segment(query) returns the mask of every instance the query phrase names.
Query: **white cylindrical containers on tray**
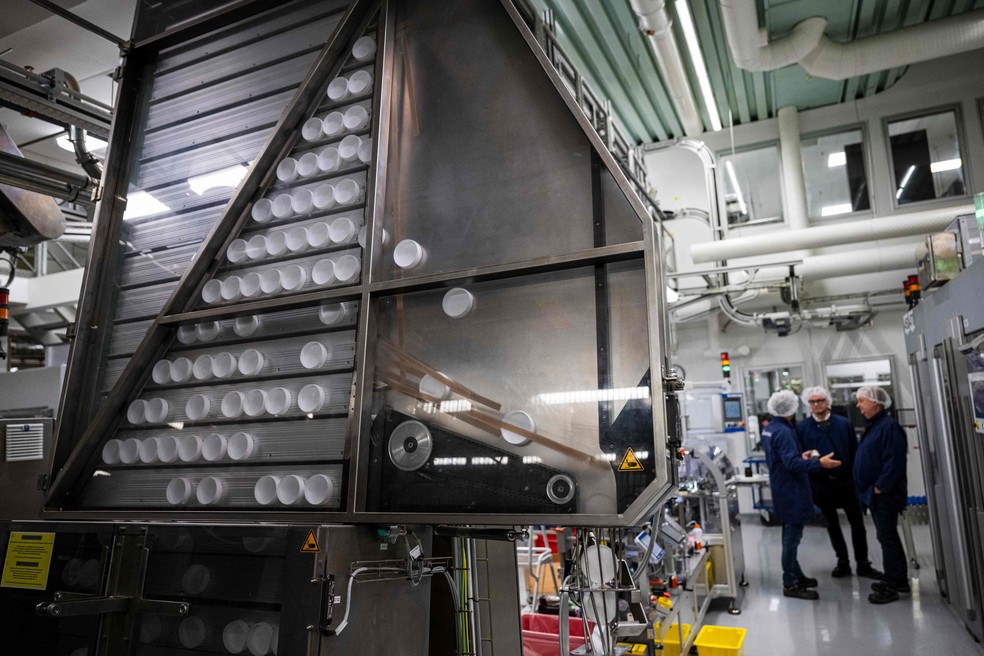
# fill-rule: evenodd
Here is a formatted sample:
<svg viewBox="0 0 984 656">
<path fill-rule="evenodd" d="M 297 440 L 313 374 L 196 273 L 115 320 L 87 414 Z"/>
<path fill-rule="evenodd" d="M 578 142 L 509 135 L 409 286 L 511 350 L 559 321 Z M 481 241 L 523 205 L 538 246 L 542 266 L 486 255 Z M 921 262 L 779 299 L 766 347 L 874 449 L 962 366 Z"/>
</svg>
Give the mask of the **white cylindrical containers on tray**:
<svg viewBox="0 0 984 656">
<path fill-rule="evenodd" d="M 301 135 L 305 141 L 312 142 L 321 138 L 322 134 L 322 120 L 316 117 L 312 117 L 305 122 L 302 126 Z"/>
<path fill-rule="evenodd" d="M 335 219 L 330 223 L 329 230 L 329 236 L 332 242 L 339 245 L 347 244 L 352 242 L 357 238 L 359 229 L 361 226 L 361 221 L 357 222 L 349 217 L 343 216 Z"/>
<path fill-rule="evenodd" d="M 294 505 L 305 503 L 312 505 L 323 505 L 331 501 L 334 495 L 334 484 L 330 477 L 324 474 L 317 474 L 307 477 L 295 474 L 285 475 L 266 475 L 258 479 L 254 487 L 254 497 L 259 504 L 268 505 L 277 502 L 284 505 Z"/>
<path fill-rule="evenodd" d="M 357 96 L 362 95 L 371 91 L 373 82 L 373 76 L 369 71 L 361 70 L 351 74 L 348 79 L 348 91 L 351 96 Z"/>
<path fill-rule="evenodd" d="M 356 281 L 359 277 L 361 270 L 361 263 L 359 258 L 353 255 L 348 254 L 340 257 L 335 260 L 335 275 L 337 280 L 342 283 L 348 283 Z"/>
<path fill-rule="evenodd" d="M 323 173 L 329 173 L 338 170 L 340 163 L 340 159 L 338 149 L 333 146 L 327 146 L 320 151 L 317 156 L 317 165 L 319 170 Z"/>
<path fill-rule="evenodd" d="M 187 435 L 179 438 L 178 451 L 178 456 L 181 462 L 188 463 L 196 462 L 200 460 L 202 451 L 202 438 L 197 435 Z"/>
<path fill-rule="evenodd" d="M 266 254 L 270 257 L 280 257 L 286 254 L 287 250 L 286 239 L 286 234 L 282 231 L 277 230 L 268 234 L 265 239 L 265 246 Z"/>
<path fill-rule="evenodd" d="M 170 480 L 166 488 L 165 495 L 167 502 L 171 505 L 182 505 L 190 501 L 194 488 L 192 481 L 189 478 L 179 477 Z"/>
<path fill-rule="evenodd" d="M 273 475 L 265 475 L 258 479 L 254 487 L 254 497 L 257 502 L 262 505 L 268 505 L 274 502 L 277 498 L 277 488 L 281 477 Z"/>
<path fill-rule="evenodd" d="M 234 461 L 243 461 L 250 458 L 255 448 L 255 440 L 251 434 L 244 432 L 236 432 L 229 437 L 228 441 L 227 454 L 230 459 Z"/>
<path fill-rule="evenodd" d="M 359 130 L 367 126 L 370 118 L 370 113 L 363 105 L 353 105 L 347 109 L 343 115 L 343 125 L 345 130 L 352 131 Z"/>
<path fill-rule="evenodd" d="M 288 157 L 282 160 L 277 166 L 276 173 L 278 180 L 284 183 L 288 183 L 294 181 L 298 176 L 298 162 L 294 158 Z M 319 123 L 319 135 L 320 137 L 320 121 Z M 305 128 L 308 126 L 305 123 Z"/>
<path fill-rule="evenodd" d="M 120 439 L 109 439 L 103 446 L 101 454 L 102 460 L 106 465 L 115 465 L 120 463 L 120 450 L 122 443 Z"/>
<path fill-rule="evenodd" d="M 214 341 L 221 333 L 222 328 L 220 323 L 216 321 L 197 323 L 194 330 L 198 341 L 207 342 Z"/>
<path fill-rule="evenodd" d="M 323 119 L 322 126 L 323 133 L 328 137 L 336 137 L 342 134 L 344 130 L 344 116 L 342 112 L 336 111 L 331 112 Z"/>
<path fill-rule="evenodd" d="M 291 194 L 292 204 L 292 210 L 295 215 L 303 216 L 310 213 L 314 207 L 313 202 L 313 194 L 311 190 L 307 189 L 300 189 Z"/>
<path fill-rule="evenodd" d="M 206 436 L 203 441 L 202 456 L 205 461 L 214 462 L 222 459 L 226 456 L 228 445 L 228 439 L 225 435 L 217 433 L 213 433 Z"/>
<path fill-rule="evenodd" d="M 273 199 L 272 213 L 275 218 L 280 219 L 285 219 L 291 216 L 292 210 L 292 201 L 290 193 L 281 193 Z"/>
<path fill-rule="evenodd" d="M 194 362 L 192 370 L 193 375 L 196 380 L 202 381 L 210 379 L 213 375 L 212 370 L 212 357 L 206 353 L 197 357 Z"/>
<path fill-rule="evenodd" d="M 224 497 L 228 488 L 220 478 L 213 476 L 206 476 L 200 480 L 197 486 L 196 495 L 197 501 L 203 505 L 211 505 L 220 502 Z"/>
<path fill-rule="evenodd" d="M 272 207 L 272 201 L 266 198 L 262 198 L 256 201 L 251 209 L 251 218 L 258 223 L 267 223 L 273 218 Z"/>
<path fill-rule="evenodd" d="M 178 460 L 179 443 L 177 438 L 173 436 L 163 436 L 155 438 L 157 445 L 157 454 L 160 462 L 167 463 L 172 463 Z"/>
<path fill-rule="evenodd" d="M 189 358 L 183 357 L 178 357 L 170 364 L 170 376 L 173 381 L 180 383 L 188 381 L 192 375 L 193 363 Z"/>
<path fill-rule="evenodd" d="M 245 393 L 243 404 L 243 412 L 249 417 L 253 418 L 261 416 L 265 413 L 266 391 L 258 388 L 254 388 Z"/>
<path fill-rule="evenodd" d="M 147 423 L 156 424 L 165 422 L 170 411 L 170 406 L 167 400 L 162 398 L 154 398 L 148 400 L 145 406 L 145 416 Z"/>
<path fill-rule="evenodd" d="M 411 239 L 405 239 L 397 244 L 393 252 L 394 263 L 400 268 L 406 270 L 412 269 L 420 265 L 425 260 L 425 252 L 422 246 L 417 242 Z"/>
<path fill-rule="evenodd" d="M 342 302 L 321 306 L 319 309 L 319 317 L 322 323 L 327 326 L 334 326 L 343 323 L 343 321 L 351 319 L 356 313 L 357 306 L 355 302 Z"/>
<path fill-rule="evenodd" d="M 260 317 L 255 315 L 238 317 L 233 321 L 233 332 L 240 337 L 249 337 L 255 334 L 260 327 L 262 322 Z M 259 285 L 259 274 L 256 273 L 257 285 Z M 249 274 L 243 278 L 245 282 Z"/>
<path fill-rule="evenodd" d="M 328 223 L 324 222 L 319 222 L 308 227 L 307 232 L 308 245 L 313 249 L 320 249 L 326 247 L 331 243 L 330 232 L 330 227 Z"/>
<path fill-rule="evenodd" d="M 318 157 L 319 157 L 318 153 L 312 152 L 308 152 L 299 158 L 297 168 L 299 176 L 305 178 L 313 177 L 319 173 Z M 320 122 L 319 124 L 319 135 L 320 133 Z"/>
<path fill-rule="evenodd" d="M 290 474 L 281 477 L 277 485 L 277 499 L 281 504 L 288 505 L 294 505 L 304 498 L 305 484 L 305 479 L 298 475 L 294 474 Z"/>
<path fill-rule="evenodd" d="M 139 454 L 141 443 L 141 441 L 135 438 L 128 438 L 122 441 L 119 452 L 120 462 L 125 465 L 134 464 L 139 461 Z"/>
<path fill-rule="evenodd" d="M 221 352 L 212 357 L 212 374 L 217 378 L 223 379 L 231 377 L 237 369 L 237 359 L 231 352 Z"/>
<path fill-rule="evenodd" d="M 376 51 L 376 43 L 374 38 L 370 36 L 363 36 L 357 40 L 353 46 L 351 53 L 353 58 L 357 61 L 362 62 L 368 61 L 372 58 Z"/>
<path fill-rule="evenodd" d="M 177 338 L 179 343 L 187 345 L 194 343 L 197 339 L 195 332 L 195 325 L 181 325 L 177 331 Z"/>
<path fill-rule="evenodd" d="M 235 264 L 240 263 L 246 259 L 246 240 L 237 238 L 233 240 L 227 248 L 226 255 L 228 262 Z"/>
<path fill-rule="evenodd" d="M 442 302 L 442 309 L 447 316 L 453 319 L 460 319 L 466 317 L 474 309 L 475 303 L 475 298 L 470 292 L 463 288 L 453 288 L 444 295 Z"/>
<path fill-rule="evenodd" d="M 318 412 L 322 409 L 327 399 L 326 391 L 322 386 L 315 384 L 307 384 L 299 390 L 297 402 L 299 409 L 303 412 L 308 414 Z"/>
<path fill-rule="evenodd" d="M 372 159 L 373 151 L 373 140 L 370 138 L 366 138 L 360 143 L 358 151 L 358 159 L 364 164 L 370 164 Z"/>
<path fill-rule="evenodd" d="M 220 405 L 220 411 L 225 418 L 234 419 L 240 417 L 243 412 L 243 406 L 245 398 L 245 393 L 238 391 L 230 391 L 224 395 Z"/>
<path fill-rule="evenodd" d="M 321 474 L 317 474 L 306 479 L 304 494 L 306 502 L 312 505 L 322 505 L 330 501 L 334 494 L 334 486 L 332 481 L 327 475 Z"/>
<path fill-rule="evenodd" d="M 329 209 L 334 206 L 336 202 L 335 197 L 335 189 L 333 185 L 328 183 L 322 183 L 313 191 L 313 206 L 319 210 L 324 210 Z"/>
<path fill-rule="evenodd" d="M 242 277 L 240 286 L 242 295 L 245 298 L 254 298 L 261 294 L 260 274 L 254 271 L 252 271 L 247 273 Z"/>
<path fill-rule="evenodd" d="M 306 369 L 318 369 L 324 366 L 327 362 L 329 358 L 329 350 L 322 342 L 312 341 L 306 344 L 300 351 L 300 363 Z"/>
<path fill-rule="evenodd" d="M 346 178 L 336 183 L 334 187 L 334 196 L 335 202 L 339 205 L 349 205 L 357 203 L 362 200 L 363 187 L 360 183 L 350 178 Z"/>
<path fill-rule="evenodd" d="M 317 262 L 312 269 L 312 282 L 317 285 L 322 286 L 329 285 L 336 281 L 334 270 L 334 261 L 330 259 L 322 259 Z"/>
<path fill-rule="evenodd" d="M 354 161 L 358 158 L 358 151 L 363 139 L 356 135 L 348 135 L 339 142 L 337 149 L 338 156 L 340 160 L 347 163 Z"/>
<path fill-rule="evenodd" d="M 237 276 L 233 275 L 222 280 L 220 284 L 220 293 L 221 297 L 224 302 L 231 302 L 239 299 L 242 297 L 241 288 L 241 278 Z"/>
<path fill-rule="evenodd" d="M 166 360 L 159 360 L 154 366 L 152 370 L 152 380 L 157 384 L 165 384 L 171 382 L 170 369 L 171 371 L 171 363 Z"/>
<path fill-rule="evenodd" d="M 260 282 L 260 289 L 262 293 L 267 294 L 279 293 L 282 289 L 281 278 L 279 269 L 272 268 L 259 272 Z"/>
<path fill-rule="evenodd" d="M 299 253 L 304 251 L 309 247 L 307 229 L 301 225 L 287 230 L 286 235 L 286 242 L 287 250 L 291 253 Z"/>
<path fill-rule="evenodd" d="M 326 89 L 326 94 L 330 101 L 337 102 L 343 100 L 349 96 L 348 79 L 343 76 L 339 76 L 332 80 Z"/>
<path fill-rule="evenodd" d="M 159 461 L 158 450 L 158 443 L 156 437 L 149 437 L 151 438 L 146 438 L 141 441 L 138 452 L 140 462 L 147 464 L 152 464 Z"/>
<path fill-rule="evenodd" d="M 193 394 L 188 400 L 185 407 L 185 413 L 191 421 L 200 421 L 205 419 L 209 416 L 211 409 L 211 402 L 208 396 L 201 394 Z"/>
<path fill-rule="evenodd" d="M 532 417 L 527 412 L 521 411 L 513 411 L 503 415 L 503 423 L 532 432 L 536 432 L 536 424 Z M 505 441 L 513 445 L 520 446 L 526 445 L 530 442 L 530 438 L 504 427 L 500 429 L 500 434 Z"/>
<path fill-rule="evenodd" d="M 238 369 L 240 373 L 245 376 L 256 376 L 261 372 L 265 364 L 265 359 L 262 353 L 255 349 L 246 349 L 240 355 L 238 361 Z"/>
<path fill-rule="evenodd" d="M 274 387 L 267 392 L 264 407 L 267 413 L 274 416 L 278 416 L 286 414 L 290 410 L 292 403 L 292 395 L 290 391 L 283 387 Z"/>
<path fill-rule="evenodd" d="M 221 293 L 221 281 L 214 279 L 206 282 L 203 287 L 201 293 L 202 300 L 207 304 L 215 304 L 220 302 L 222 298 Z"/>
<path fill-rule="evenodd" d="M 289 292 L 294 292 L 298 291 L 304 286 L 307 281 L 307 271 L 299 265 L 293 264 L 280 269 L 281 283 L 284 291 Z"/>
</svg>

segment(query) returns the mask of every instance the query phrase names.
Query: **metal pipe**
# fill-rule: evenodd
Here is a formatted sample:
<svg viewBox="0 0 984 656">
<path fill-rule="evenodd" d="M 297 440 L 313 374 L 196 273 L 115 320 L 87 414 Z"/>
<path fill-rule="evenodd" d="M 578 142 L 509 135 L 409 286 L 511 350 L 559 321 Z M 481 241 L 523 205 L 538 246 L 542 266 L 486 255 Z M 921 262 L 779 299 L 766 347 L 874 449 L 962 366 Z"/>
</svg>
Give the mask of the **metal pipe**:
<svg viewBox="0 0 984 656">
<path fill-rule="evenodd" d="M 86 145 L 86 130 L 74 124 L 69 126 L 69 141 L 72 143 L 76 161 L 88 175 L 97 180 L 102 179 L 103 168 L 97 157 L 89 151 Z M 74 76 L 64 72 L 65 86 L 77 93 L 81 93 L 80 85 Z"/>
<path fill-rule="evenodd" d="M 127 46 L 126 41 L 102 28 L 86 20 L 48 0 L 30 0 L 35 4 L 49 11 L 54 14 L 67 20 L 117 45 L 121 50 L 125 50 Z"/>
<path fill-rule="evenodd" d="M 778 112 L 778 120 L 781 160 L 781 177 L 790 229 L 797 230 L 809 227 L 807 207 L 807 197 L 801 155 L 801 142 L 797 108 L 794 104 L 780 108 Z"/>
<path fill-rule="evenodd" d="M 86 176 L 82 176 L 44 164 L 6 153 L 0 152 L 0 183 L 5 184 L 81 204 L 91 205 L 92 201 L 86 196 L 95 186 L 94 180 Z"/>
</svg>

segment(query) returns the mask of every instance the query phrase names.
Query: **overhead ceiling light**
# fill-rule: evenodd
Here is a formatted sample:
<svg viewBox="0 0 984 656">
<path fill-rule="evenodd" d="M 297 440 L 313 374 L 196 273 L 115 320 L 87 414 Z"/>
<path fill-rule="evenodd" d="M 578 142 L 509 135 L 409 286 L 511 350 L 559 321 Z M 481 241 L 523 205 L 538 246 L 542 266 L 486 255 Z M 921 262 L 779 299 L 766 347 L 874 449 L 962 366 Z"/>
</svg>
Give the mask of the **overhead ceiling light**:
<svg viewBox="0 0 984 656">
<path fill-rule="evenodd" d="M 107 147 L 108 143 L 102 139 L 87 133 L 85 141 L 87 149 L 94 152 L 103 150 Z M 57 145 L 61 148 L 70 152 L 74 152 L 74 146 L 70 140 L 68 134 L 60 134 L 55 140 Z"/>
<path fill-rule="evenodd" d="M 839 204 L 823 206 L 821 209 L 821 216 L 825 217 L 838 215 L 853 212 L 853 207 L 851 203 L 845 203 L 843 204 Z"/>
<path fill-rule="evenodd" d="M 130 220 L 171 210 L 168 206 L 164 204 L 148 193 L 143 191 L 137 191 L 127 195 L 127 207 L 123 217 L 124 220 Z"/>
<path fill-rule="evenodd" d="M 738 183 L 732 162 L 729 160 L 724 164 L 732 186 L 735 191 L 741 214 L 748 214 L 747 207 L 745 203 L 741 189 Z"/>
<path fill-rule="evenodd" d="M 698 79 L 698 86 L 709 116 L 712 131 L 720 131 L 723 127 L 721 122 L 708 75 L 691 14 L 686 0 L 676 0 L 676 10 L 685 39 L 690 57 Z"/>
<path fill-rule="evenodd" d="M 210 173 L 192 177 L 188 179 L 188 185 L 194 192 L 200 196 L 212 188 L 226 187 L 236 188 L 245 175 L 248 169 L 244 164 L 238 164 L 234 166 Z"/>
<path fill-rule="evenodd" d="M 902 194 L 904 189 L 909 181 L 916 168 L 917 167 L 911 164 L 902 180 L 898 189 L 896 193 L 896 199 L 899 199 Z"/>
<path fill-rule="evenodd" d="M 960 169 L 962 165 L 962 161 L 959 157 L 955 159 L 945 160 L 931 163 L 930 166 L 931 172 L 936 173 L 952 170 Z"/>
<path fill-rule="evenodd" d="M 827 164 L 828 168 L 832 168 L 846 165 L 846 154 L 844 151 L 829 153 Z"/>
</svg>

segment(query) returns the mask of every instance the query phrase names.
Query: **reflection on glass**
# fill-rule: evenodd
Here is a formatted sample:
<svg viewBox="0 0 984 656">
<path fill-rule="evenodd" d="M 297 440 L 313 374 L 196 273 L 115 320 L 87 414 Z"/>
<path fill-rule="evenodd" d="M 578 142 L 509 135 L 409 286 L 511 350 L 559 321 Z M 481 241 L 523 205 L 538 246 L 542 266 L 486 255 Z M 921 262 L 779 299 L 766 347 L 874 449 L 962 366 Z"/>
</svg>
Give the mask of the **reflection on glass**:
<svg viewBox="0 0 984 656">
<path fill-rule="evenodd" d="M 522 513 L 623 512 L 652 479 L 654 456 L 643 271 L 640 261 L 605 266 L 604 277 L 609 291 L 607 321 L 599 325 L 595 294 L 596 272 L 588 268 L 457 287 L 450 308 L 444 288 L 379 299 L 373 309 L 377 326 L 372 424 L 363 438 L 370 452 L 369 509 L 375 511 Z M 630 447 L 639 469 L 633 476 L 615 473 Z M 463 298 L 469 312 L 458 305 Z"/>
<path fill-rule="evenodd" d="M 861 130 L 849 131 L 802 140 L 801 155 L 807 195 L 809 217 L 826 217 L 871 209 L 869 199 L 864 160 L 862 134 Z"/>
<path fill-rule="evenodd" d="M 780 185 L 779 151 L 776 145 L 735 153 L 722 154 L 718 157 L 724 171 L 722 180 L 728 225 L 732 227 L 753 223 L 757 224 L 779 222 L 783 221 Z"/>
<path fill-rule="evenodd" d="M 745 375 L 745 389 L 748 413 L 759 417 L 760 425 L 764 425 L 772 416 L 767 407 L 768 400 L 774 392 L 785 389 L 790 390 L 799 396 L 804 389 L 803 380 L 803 367 L 798 365 L 746 370 Z M 797 413 L 797 419 L 803 418 L 801 408 Z"/>
<path fill-rule="evenodd" d="M 890 122 L 888 126 L 894 175 L 896 200 L 899 205 L 919 201 L 955 196 L 964 196 L 967 192 L 964 179 L 961 150 L 958 136 L 956 113 L 952 110 L 935 114 Z"/>
<path fill-rule="evenodd" d="M 868 425 L 856 407 L 855 393 L 861 386 L 878 386 L 883 388 L 894 401 L 895 393 L 892 376 L 891 363 L 890 359 L 875 359 L 829 364 L 825 368 L 827 385 L 832 397 L 832 408 L 834 412 L 849 417 L 856 430 L 860 432 Z"/>
</svg>

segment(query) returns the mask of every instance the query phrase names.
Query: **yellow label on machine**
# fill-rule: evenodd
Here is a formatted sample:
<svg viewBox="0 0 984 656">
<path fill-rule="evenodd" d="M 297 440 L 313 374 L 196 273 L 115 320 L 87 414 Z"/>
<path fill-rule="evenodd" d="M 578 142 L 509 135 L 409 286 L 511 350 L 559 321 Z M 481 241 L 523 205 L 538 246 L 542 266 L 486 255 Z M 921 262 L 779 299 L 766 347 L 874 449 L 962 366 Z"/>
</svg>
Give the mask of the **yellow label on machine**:
<svg viewBox="0 0 984 656">
<path fill-rule="evenodd" d="M 313 530 L 310 530 L 300 550 L 303 553 L 309 553 L 320 552 L 320 548 Z"/>
<path fill-rule="evenodd" d="M 56 533 L 39 533 L 11 532 L 7 547 L 0 587 L 21 588 L 42 590 L 46 588 Z"/>
<path fill-rule="evenodd" d="M 630 446 L 627 450 L 619 465 L 618 470 L 620 472 L 640 472 L 645 470 L 643 466 L 636 456 L 632 448 Z"/>
</svg>

